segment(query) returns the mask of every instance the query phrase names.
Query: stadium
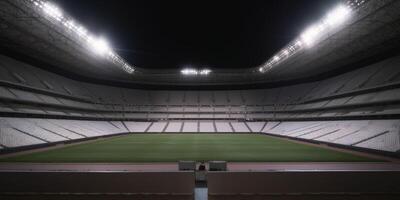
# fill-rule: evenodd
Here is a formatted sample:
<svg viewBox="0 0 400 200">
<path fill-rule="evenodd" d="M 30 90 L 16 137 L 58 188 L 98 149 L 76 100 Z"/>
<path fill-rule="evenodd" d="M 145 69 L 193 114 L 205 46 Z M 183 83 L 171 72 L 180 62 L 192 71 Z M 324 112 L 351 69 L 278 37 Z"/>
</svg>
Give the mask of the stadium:
<svg viewBox="0 0 400 200">
<path fill-rule="evenodd" d="M 181 200 L 270 199 L 299 200 L 322 199 L 387 200 L 400 198 L 400 0 L 290 0 L 220 2 L 194 1 L 185 2 L 163 1 L 81 0 L 0 0 L 0 199 L 8 200 L 19 199 L 156 199 Z"/>
</svg>

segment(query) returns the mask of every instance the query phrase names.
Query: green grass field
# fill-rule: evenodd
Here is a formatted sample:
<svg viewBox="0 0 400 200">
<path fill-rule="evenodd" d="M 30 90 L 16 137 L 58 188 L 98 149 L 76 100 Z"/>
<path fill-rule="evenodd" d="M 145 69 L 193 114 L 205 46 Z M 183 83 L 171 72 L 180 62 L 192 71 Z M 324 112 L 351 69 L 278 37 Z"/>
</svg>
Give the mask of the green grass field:
<svg viewBox="0 0 400 200">
<path fill-rule="evenodd" d="M 227 134 L 147 134 L 138 134 L 107 139 L 76 145 L 70 145 L 66 147 L 1 159 L 2 162 L 25 162 L 48 163 L 120 163 L 147 162 L 173 162 L 181 160 L 194 160 L 198 161 L 221 160 L 240 162 L 353 162 L 375 161 L 372 159 L 318 147 L 296 143 L 282 139 L 263 135 Z"/>
</svg>

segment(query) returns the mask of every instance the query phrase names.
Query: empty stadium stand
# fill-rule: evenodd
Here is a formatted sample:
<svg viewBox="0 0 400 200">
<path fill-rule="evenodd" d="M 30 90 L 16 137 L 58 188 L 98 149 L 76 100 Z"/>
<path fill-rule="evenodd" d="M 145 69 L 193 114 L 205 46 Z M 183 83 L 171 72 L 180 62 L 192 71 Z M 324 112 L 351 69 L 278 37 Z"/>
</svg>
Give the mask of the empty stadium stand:
<svg viewBox="0 0 400 200">
<path fill-rule="evenodd" d="M 126 199 L 185 200 L 286 199 L 297 200 L 330 199 L 373 199 L 400 200 L 400 0 L 340 0 L 328 2 L 312 1 L 305 4 L 299 1 L 283 2 L 197 3 L 107 1 L 99 5 L 82 1 L 78 4 L 63 0 L 0 0 L 0 200 L 25 199 Z M 308 26 L 298 35 L 293 30 L 303 26 L 306 21 Z M 103 20 L 85 24 L 104 13 Z M 98 32 L 100 25 L 106 31 L 111 38 Z M 222 17 L 220 11 L 229 8 Z"/>
<path fill-rule="evenodd" d="M 269 89 L 198 91 L 166 91 L 120 88 L 77 81 L 48 72 L 6 56 L 0 56 L 0 127 L 1 132 L 0 145 L 3 150 L 17 147 L 43 144 L 125 133 L 178 133 L 182 132 L 265 133 L 294 138 L 398 153 L 400 149 L 399 125 L 400 105 L 400 70 L 397 66 L 400 62 L 400 56 L 396 56 L 350 72 L 324 80 L 296 85 Z"/>
<path fill-rule="evenodd" d="M 299 122 L 283 122 L 269 129 L 263 130 L 268 133 L 294 138 L 298 138 L 307 140 L 324 142 L 373 149 L 392 152 L 397 152 L 400 148 L 400 140 L 399 136 L 400 128 L 400 120 L 354 120 L 352 121 L 331 121 Z"/>
</svg>

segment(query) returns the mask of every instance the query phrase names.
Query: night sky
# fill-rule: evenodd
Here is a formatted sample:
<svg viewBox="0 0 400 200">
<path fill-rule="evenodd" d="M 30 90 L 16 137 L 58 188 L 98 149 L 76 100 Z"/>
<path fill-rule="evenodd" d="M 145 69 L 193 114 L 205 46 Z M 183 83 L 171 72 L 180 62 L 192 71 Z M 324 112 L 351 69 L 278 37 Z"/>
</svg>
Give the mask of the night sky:
<svg viewBox="0 0 400 200">
<path fill-rule="evenodd" d="M 218 68 L 244 68 L 255 67 L 261 64 L 289 42 L 295 38 L 312 23 L 320 19 L 329 10 L 337 4 L 340 0 L 276 0 L 204 1 L 143 0 L 139 1 L 129 0 L 53 0 L 57 5 L 73 17 L 93 33 L 105 37 L 119 54 L 132 64 L 144 68 L 160 68 L 167 69 L 182 68 L 186 66 Z"/>
</svg>

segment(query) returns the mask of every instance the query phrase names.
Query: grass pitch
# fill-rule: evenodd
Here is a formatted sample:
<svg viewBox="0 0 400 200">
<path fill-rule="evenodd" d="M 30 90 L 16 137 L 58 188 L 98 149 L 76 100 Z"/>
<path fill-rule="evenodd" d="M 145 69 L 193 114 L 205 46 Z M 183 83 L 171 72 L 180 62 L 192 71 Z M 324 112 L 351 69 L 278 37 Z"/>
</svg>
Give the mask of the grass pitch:
<svg viewBox="0 0 400 200">
<path fill-rule="evenodd" d="M 4 162 L 24 162 L 47 163 L 123 163 L 146 162 L 175 162 L 181 160 L 194 160 L 198 161 L 221 160 L 236 162 L 354 162 L 375 161 L 371 159 L 351 154 L 294 142 L 264 135 L 248 134 L 142 134 L 135 134 L 126 136 L 118 137 L 81 144 L 68 146 L 61 148 L 11 157 L 0 160 Z"/>
</svg>

